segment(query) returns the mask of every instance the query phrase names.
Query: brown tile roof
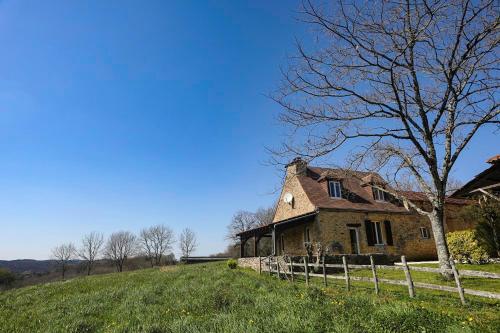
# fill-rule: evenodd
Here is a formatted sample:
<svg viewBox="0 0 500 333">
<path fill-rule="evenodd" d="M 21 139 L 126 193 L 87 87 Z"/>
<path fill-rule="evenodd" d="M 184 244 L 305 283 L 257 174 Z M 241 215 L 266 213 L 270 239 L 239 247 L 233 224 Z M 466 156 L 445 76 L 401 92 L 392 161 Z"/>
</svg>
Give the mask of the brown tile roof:
<svg viewBox="0 0 500 333">
<path fill-rule="evenodd" d="M 404 213 L 408 212 L 397 200 L 393 200 L 385 202 L 377 201 L 373 198 L 372 187 L 366 185 L 370 183 L 380 184 L 385 182 L 379 174 L 371 172 L 350 171 L 348 170 L 323 168 L 308 166 L 306 174 L 297 176 L 303 188 L 312 204 L 319 208 L 346 210 L 357 210 L 362 211 Z M 343 192 L 343 198 L 330 198 L 328 190 L 328 179 L 337 179 L 341 180 Z M 408 191 L 403 193 L 409 200 L 420 201 L 427 201 L 425 194 L 418 192 L 412 192 Z M 457 204 L 467 204 L 468 200 L 454 199 L 449 198 L 446 202 Z"/>
<path fill-rule="evenodd" d="M 367 211 L 390 212 L 408 212 L 404 207 L 391 202 L 380 202 L 374 200 L 371 186 L 363 186 L 362 179 L 370 175 L 376 179 L 382 178 L 377 174 L 366 172 L 350 171 L 339 169 L 331 169 L 315 167 L 308 167 L 305 175 L 298 175 L 298 179 L 312 204 L 319 208 L 323 208 L 353 210 Z M 326 180 L 330 178 L 341 179 L 343 191 L 345 194 L 345 198 L 330 198 L 328 191 L 328 183 Z M 334 177 L 328 176 L 329 175 L 334 175 Z"/>
<path fill-rule="evenodd" d="M 428 199 L 424 192 L 406 191 L 399 191 L 399 193 L 409 200 L 416 202 L 423 202 L 428 201 Z M 445 200 L 446 203 L 451 204 L 464 205 L 473 203 L 474 201 L 463 199 L 455 198 L 448 196 Z"/>
</svg>

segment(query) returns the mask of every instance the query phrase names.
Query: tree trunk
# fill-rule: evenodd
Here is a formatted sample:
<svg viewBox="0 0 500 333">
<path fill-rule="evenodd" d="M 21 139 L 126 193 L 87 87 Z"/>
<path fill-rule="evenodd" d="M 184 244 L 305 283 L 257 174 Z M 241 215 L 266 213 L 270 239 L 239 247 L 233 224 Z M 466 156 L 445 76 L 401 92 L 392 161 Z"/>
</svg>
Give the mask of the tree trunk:
<svg viewBox="0 0 500 333">
<path fill-rule="evenodd" d="M 91 265 L 92 264 L 88 263 L 87 268 L 87 274 L 89 277 L 91 270 Z"/>
<path fill-rule="evenodd" d="M 449 262 L 450 258 L 448 247 L 444 230 L 444 214 L 443 210 L 438 209 L 434 208 L 433 212 L 429 217 L 431 224 L 437 252 L 441 273 L 445 278 L 450 279 L 452 278 L 451 270 L 451 266 Z"/>
</svg>

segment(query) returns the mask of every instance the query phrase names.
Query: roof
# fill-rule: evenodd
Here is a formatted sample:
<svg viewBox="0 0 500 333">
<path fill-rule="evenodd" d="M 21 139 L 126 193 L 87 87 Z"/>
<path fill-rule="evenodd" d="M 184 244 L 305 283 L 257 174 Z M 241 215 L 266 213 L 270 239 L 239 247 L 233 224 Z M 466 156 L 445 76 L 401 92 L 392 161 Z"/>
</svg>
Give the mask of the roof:
<svg viewBox="0 0 500 333">
<path fill-rule="evenodd" d="M 455 198 L 463 197 L 467 197 L 472 192 L 477 189 L 481 188 L 492 187 L 498 187 L 498 184 L 500 184 L 500 155 L 496 155 L 486 161 L 493 165 L 477 175 L 471 180 L 451 195 Z"/>
<path fill-rule="evenodd" d="M 418 202 L 423 202 L 428 201 L 428 199 L 425 193 L 421 192 L 411 191 L 400 191 L 397 193 L 399 193 L 406 198 L 411 201 Z M 473 201 L 465 199 L 455 198 L 449 196 L 445 199 L 445 203 L 450 204 L 462 205 L 471 204 Z"/>
<path fill-rule="evenodd" d="M 500 161 L 500 154 L 498 155 L 496 155 L 488 159 L 486 162 L 492 164 L 499 163 Z"/>
<path fill-rule="evenodd" d="M 380 175 L 370 172 L 365 172 L 315 167 L 310 166 L 305 173 L 297 176 L 300 183 L 312 204 L 318 208 L 322 208 L 379 212 L 391 212 L 406 213 L 407 211 L 404 207 L 393 202 L 383 202 L 374 200 L 371 186 L 366 186 L 366 182 L 377 181 L 381 179 Z M 346 193 L 346 198 L 333 199 L 329 196 L 327 179 L 333 179 L 341 179 L 343 189 Z"/>
<path fill-rule="evenodd" d="M 271 232 L 273 227 L 279 227 L 286 226 L 292 223 L 295 225 L 299 223 L 303 223 L 312 221 L 318 213 L 318 211 L 313 211 L 307 213 L 291 217 L 280 221 L 274 222 L 264 226 L 257 227 L 237 233 L 236 236 L 240 236 L 246 237 L 257 236 L 265 234 Z"/>
<path fill-rule="evenodd" d="M 355 210 L 371 212 L 408 213 L 408 211 L 397 200 L 385 201 L 376 201 L 373 196 L 372 187 L 367 185 L 372 184 L 376 184 L 380 185 L 386 183 L 379 174 L 372 172 L 366 172 L 308 166 L 306 173 L 297 176 L 299 181 L 312 204 L 319 208 L 346 210 Z M 340 179 L 342 182 L 342 188 L 346 193 L 346 197 L 340 199 L 330 198 L 328 190 L 328 179 Z M 406 192 L 399 192 L 408 199 L 414 201 L 428 201 L 427 196 L 421 192 L 404 191 Z M 445 201 L 450 204 L 468 204 L 468 200 L 449 198 Z"/>
</svg>

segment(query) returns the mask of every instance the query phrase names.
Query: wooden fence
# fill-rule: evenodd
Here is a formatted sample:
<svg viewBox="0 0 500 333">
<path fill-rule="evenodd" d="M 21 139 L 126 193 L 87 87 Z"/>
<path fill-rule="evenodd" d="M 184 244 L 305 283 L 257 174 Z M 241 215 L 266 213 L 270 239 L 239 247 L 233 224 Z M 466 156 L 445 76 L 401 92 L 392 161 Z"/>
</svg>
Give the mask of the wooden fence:
<svg viewBox="0 0 500 333">
<path fill-rule="evenodd" d="M 456 287 L 446 286 L 413 281 L 410 271 L 417 271 L 441 274 L 441 270 L 437 268 L 409 266 L 406 261 L 405 255 L 401 257 L 402 266 L 375 265 L 372 255 L 370 258 L 370 265 L 366 265 L 348 264 L 346 256 L 342 256 L 342 264 L 326 264 L 324 258 L 320 264 L 309 263 L 307 256 L 302 258 L 302 263 L 286 262 L 286 268 L 282 266 L 277 258 L 266 257 L 259 260 L 259 273 L 263 272 L 262 265 L 263 260 L 270 275 L 276 273 L 278 277 L 284 276 L 293 283 L 296 275 L 305 276 L 305 282 L 307 286 L 311 277 L 318 277 L 323 278 L 323 282 L 327 287 L 328 283 L 328 279 L 335 279 L 344 280 L 346 285 L 346 289 L 350 291 L 351 285 L 350 280 L 357 281 L 373 282 L 375 293 L 379 294 L 379 283 L 383 283 L 407 286 L 410 297 L 415 297 L 415 287 L 420 288 L 444 291 L 449 292 L 458 292 L 462 304 L 466 304 L 465 294 L 496 299 L 500 299 L 500 293 L 489 292 L 470 289 L 464 289 L 461 284 L 460 276 L 465 276 L 478 277 L 492 279 L 500 279 L 500 274 L 487 272 L 468 270 L 458 270 L 455 265 L 454 261 L 450 260 L 451 269 L 450 273 L 454 276 Z M 377 274 L 377 270 L 403 270 L 405 274 L 405 280 L 398 280 L 379 278 Z M 354 276 L 350 274 L 350 268 L 357 269 L 371 269 L 373 278 Z M 343 276 L 330 274 L 327 273 L 327 268 L 342 268 L 344 273 Z M 323 273 L 310 273 L 310 267 L 318 268 L 321 267 Z M 296 271 L 295 267 L 299 267 L 302 271 Z"/>
</svg>

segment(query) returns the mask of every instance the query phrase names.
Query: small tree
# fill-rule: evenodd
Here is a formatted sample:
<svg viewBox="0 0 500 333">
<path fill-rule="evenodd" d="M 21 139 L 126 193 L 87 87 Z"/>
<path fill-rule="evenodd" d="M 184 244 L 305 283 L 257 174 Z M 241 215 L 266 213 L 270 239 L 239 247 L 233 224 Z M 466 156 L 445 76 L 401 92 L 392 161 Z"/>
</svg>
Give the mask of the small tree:
<svg viewBox="0 0 500 333">
<path fill-rule="evenodd" d="M 192 254 L 191 253 L 195 251 L 197 247 L 197 241 L 195 233 L 190 229 L 189 228 L 185 228 L 182 232 L 179 239 L 181 254 L 182 252 L 183 257 L 188 257 Z"/>
<path fill-rule="evenodd" d="M 92 269 L 94 265 L 95 261 L 99 254 L 104 242 L 104 237 L 102 233 L 95 232 L 91 232 L 83 237 L 81 242 L 81 246 L 78 252 L 78 256 L 85 261 L 87 269 L 87 275 L 90 275 Z"/>
<path fill-rule="evenodd" d="M 122 231 L 111 234 L 107 242 L 105 251 L 106 257 L 112 261 L 115 265 L 118 271 L 122 273 L 124 264 L 128 257 L 132 256 L 136 250 L 136 237 L 131 233 L 127 231 Z"/>
<path fill-rule="evenodd" d="M 76 250 L 73 244 L 71 243 L 66 243 L 68 244 L 63 244 L 54 248 L 52 251 L 52 258 L 56 261 L 58 265 L 61 269 L 63 279 L 65 278 L 65 274 L 67 270 L 68 264 L 74 257 L 76 252 Z"/>
<path fill-rule="evenodd" d="M 162 225 L 157 225 L 141 230 L 138 241 L 142 251 L 150 261 L 152 267 L 155 265 L 160 265 L 162 258 L 167 251 L 171 250 L 173 245 L 175 242 L 175 236 L 173 231 L 169 227 Z"/>
<path fill-rule="evenodd" d="M 498 201 L 489 199 L 490 200 L 481 200 L 479 205 L 471 205 L 463 208 L 462 212 L 463 218 L 475 221 L 479 221 L 476 228 L 478 240 L 488 248 L 488 252 L 497 257 L 500 257 L 500 204 Z"/>
<path fill-rule="evenodd" d="M 0 286 L 10 286 L 16 279 L 16 275 L 7 269 L 3 268 L 0 268 Z"/>
</svg>

